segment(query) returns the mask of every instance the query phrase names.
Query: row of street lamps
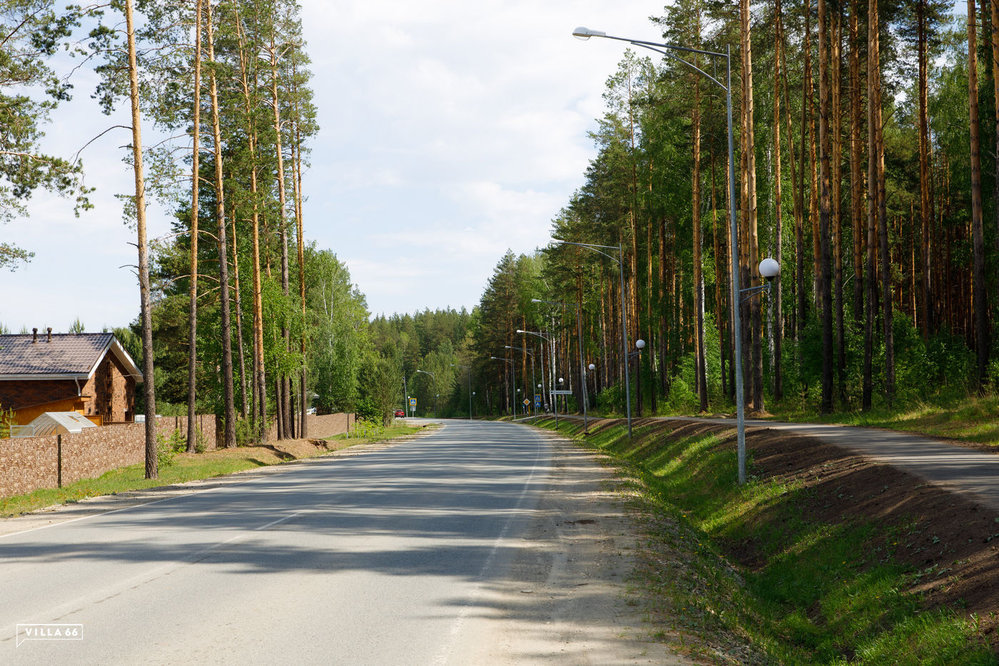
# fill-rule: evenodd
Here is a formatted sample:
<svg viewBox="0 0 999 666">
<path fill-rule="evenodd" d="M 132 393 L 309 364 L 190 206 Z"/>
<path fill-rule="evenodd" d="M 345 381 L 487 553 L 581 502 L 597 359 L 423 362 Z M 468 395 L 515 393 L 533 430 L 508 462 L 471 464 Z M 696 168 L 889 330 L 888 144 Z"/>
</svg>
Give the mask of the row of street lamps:
<svg viewBox="0 0 999 666">
<path fill-rule="evenodd" d="M 573 36 L 586 40 L 593 37 L 622 41 L 669 57 L 697 72 L 721 88 L 726 94 L 729 188 L 730 196 L 734 197 L 735 187 L 733 121 L 730 46 L 724 53 L 608 35 L 604 32 L 581 27 L 572 31 Z M 744 373 L 742 365 L 740 298 L 748 298 L 769 287 L 769 283 L 761 287 L 740 288 L 736 214 L 734 202 L 729 201 L 731 269 L 731 297 L 734 349 L 736 407 L 737 415 L 738 477 L 740 485 L 746 482 L 746 467 L 744 387 Z M 555 238 L 555 243 L 577 246 L 602 255 L 617 263 L 619 268 L 621 306 L 621 330 L 627 422 L 629 440 L 632 436 L 629 360 L 646 346 L 643 340 L 638 340 L 634 351 L 629 352 L 622 245 L 612 246 L 578 242 Z M 680 57 L 676 53 L 688 53 L 726 59 L 726 78 L 724 83 L 690 62 Z M 538 336 L 550 344 L 553 409 L 557 421 L 557 407 L 554 385 L 554 352 L 552 339 L 536 331 L 517 330 L 519 334 Z M 769 279 L 778 275 L 781 266 L 769 257 L 759 264 L 760 277 Z M 583 388 L 584 428 L 586 424 L 586 369 L 583 358 L 581 327 L 579 323 L 580 370 Z M 537 302 L 565 305 L 564 303 L 533 299 Z M 513 363 L 510 359 L 491 357 L 493 359 Z M 596 367 L 591 363 L 587 368 L 592 372 Z M 577 322 L 581 321 L 577 305 Z M 606 251 L 616 251 L 616 257 Z M 532 353 L 532 387 L 533 383 L 533 357 Z"/>
<path fill-rule="evenodd" d="M 726 94 L 729 179 L 729 194 L 734 199 L 735 193 L 734 152 L 731 68 L 731 50 L 729 46 L 724 53 L 608 35 L 604 32 L 578 26 L 571 34 L 586 41 L 591 37 L 597 37 L 626 42 L 632 45 L 650 50 L 673 59 L 704 76 L 724 90 Z M 736 385 L 738 472 L 739 483 L 744 484 L 746 480 L 746 460 L 743 374 L 741 342 L 740 299 L 743 294 L 747 298 L 770 286 L 740 289 L 736 214 L 734 201 L 730 201 L 731 295 Z M 677 52 L 705 55 L 714 58 L 724 58 L 726 63 L 726 82 L 723 83 L 695 65 L 676 55 Z M 780 266 L 775 260 L 767 258 L 761 262 L 759 268 L 761 276 L 768 279 L 779 275 Z M 625 302 L 622 278 L 622 304 Z M 629 438 L 631 433 L 629 405 Z"/>
</svg>

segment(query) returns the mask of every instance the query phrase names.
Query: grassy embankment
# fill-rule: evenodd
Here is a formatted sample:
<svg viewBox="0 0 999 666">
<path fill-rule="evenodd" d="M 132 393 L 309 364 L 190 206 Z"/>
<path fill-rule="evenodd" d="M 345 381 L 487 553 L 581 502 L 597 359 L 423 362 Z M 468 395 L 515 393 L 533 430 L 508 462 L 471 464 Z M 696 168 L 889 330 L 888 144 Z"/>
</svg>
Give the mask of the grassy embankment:
<svg viewBox="0 0 999 666">
<path fill-rule="evenodd" d="M 774 418 L 787 421 L 836 423 L 868 427 L 877 427 L 915 433 L 937 438 L 958 440 L 995 447 L 999 447 L 999 394 L 959 398 L 938 404 L 922 403 L 895 409 L 880 408 L 865 413 L 860 410 L 821 415 L 812 407 L 786 405 L 768 406 Z"/>
<path fill-rule="evenodd" d="M 396 424 L 388 427 L 366 425 L 351 432 L 350 437 L 339 435 L 327 439 L 325 446 L 316 446 L 304 440 L 296 440 L 292 443 L 278 442 L 264 446 L 243 446 L 230 449 L 219 449 L 198 453 L 171 452 L 169 442 L 161 442 L 159 473 L 159 479 L 144 479 L 144 464 L 134 465 L 109 471 L 97 478 L 85 479 L 54 489 L 43 489 L 22 495 L 0 499 L 0 517 L 15 516 L 48 506 L 76 502 L 86 498 L 157 487 L 222 476 L 270 465 L 327 454 L 333 451 L 361 444 L 387 440 L 419 432 L 422 428 Z"/>
<path fill-rule="evenodd" d="M 666 424 L 636 428 L 632 443 L 621 425 L 592 428 L 585 443 L 612 456 L 629 469 L 649 523 L 650 538 L 640 584 L 654 593 L 653 621 L 664 640 L 697 653 L 737 663 L 838 664 L 996 664 L 996 656 L 983 642 L 975 622 L 951 608 L 924 609 L 919 596 L 910 592 L 920 573 L 893 557 L 893 536 L 874 520 L 824 523 L 805 513 L 808 491 L 787 482 L 753 476 L 744 487 L 738 487 L 732 431 L 703 432 L 688 436 L 672 435 Z M 581 423 L 560 419 L 558 430 L 567 437 L 580 437 Z M 551 419 L 537 423 L 553 430 Z"/>
</svg>

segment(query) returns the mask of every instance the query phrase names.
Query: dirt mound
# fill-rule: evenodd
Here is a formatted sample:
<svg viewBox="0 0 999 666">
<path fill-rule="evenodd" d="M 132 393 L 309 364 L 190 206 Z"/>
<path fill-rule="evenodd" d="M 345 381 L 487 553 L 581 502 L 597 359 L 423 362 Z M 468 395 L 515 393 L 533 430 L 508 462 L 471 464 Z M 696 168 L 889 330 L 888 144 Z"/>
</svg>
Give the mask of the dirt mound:
<svg viewBox="0 0 999 666">
<path fill-rule="evenodd" d="M 747 446 L 751 451 L 755 474 L 798 482 L 809 491 L 802 494 L 803 510 L 814 519 L 833 524 L 866 520 L 879 526 L 878 537 L 870 543 L 870 550 L 908 565 L 918 572 L 910 592 L 922 594 L 926 608 L 946 606 L 970 615 L 978 616 L 983 633 L 994 647 L 999 646 L 999 514 L 971 500 L 888 465 L 877 463 L 844 449 L 806 437 L 787 434 L 764 428 L 747 430 Z M 747 566 L 754 565 L 751 547 L 734 554 Z"/>
</svg>

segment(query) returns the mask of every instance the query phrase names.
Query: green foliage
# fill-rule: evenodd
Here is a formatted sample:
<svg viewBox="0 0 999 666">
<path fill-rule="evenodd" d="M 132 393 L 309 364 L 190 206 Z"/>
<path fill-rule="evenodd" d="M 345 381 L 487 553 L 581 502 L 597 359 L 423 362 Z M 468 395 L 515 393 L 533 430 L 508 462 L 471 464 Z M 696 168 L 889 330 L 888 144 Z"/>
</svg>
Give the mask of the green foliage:
<svg viewBox="0 0 999 666">
<path fill-rule="evenodd" d="M 13 409 L 0 406 L 0 439 L 9 438 L 11 434 L 11 426 L 15 424 L 15 415 Z"/>
<path fill-rule="evenodd" d="M 82 166 L 78 163 L 39 152 L 43 126 L 59 102 L 69 99 L 70 84 L 51 69 L 49 61 L 70 38 L 72 30 L 79 22 L 79 9 L 69 8 L 57 14 L 51 0 L 12 0 L 0 5 L 0 34 L 4 35 L 2 56 L 0 60 L 0 112 L 5 120 L 0 138 L 0 224 L 27 214 L 27 204 L 34 190 L 43 189 L 75 198 L 75 212 L 91 207 L 87 197 L 91 190 L 82 184 Z M 0 267 L 12 270 L 32 257 L 33 253 L 6 242 L 0 242 Z"/>
<path fill-rule="evenodd" d="M 158 433 L 156 437 L 157 441 L 157 455 L 158 467 L 163 468 L 168 467 L 174 464 L 174 459 L 177 454 L 186 451 L 186 435 L 177 429 L 174 429 L 169 436 L 164 437 L 162 434 Z"/>
<path fill-rule="evenodd" d="M 808 491 L 797 482 L 753 476 L 743 487 L 737 483 L 735 454 L 730 432 L 687 435 L 637 428 L 631 440 L 622 425 L 614 425 L 590 433 L 585 443 L 635 467 L 643 482 L 635 487 L 656 510 L 654 539 L 663 539 L 672 556 L 662 558 L 646 583 L 670 610 L 669 622 L 682 627 L 692 626 L 708 631 L 726 630 L 766 652 L 768 659 L 778 663 L 866 664 L 925 663 L 996 664 L 996 657 L 980 643 L 975 624 L 948 608 L 924 611 L 917 596 L 907 592 L 919 580 L 912 568 L 894 560 L 890 551 L 876 546 L 886 534 L 885 524 L 859 519 L 830 522 L 808 513 Z M 724 555 L 734 549 L 754 565 L 733 567 Z M 568 436 L 580 436 L 581 424 L 560 422 L 560 430 Z"/>
<path fill-rule="evenodd" d="M 252 422 L 248 419 L 237 419 L 235 424 L 236 442 L 236 446 L 248 446 L 253 445 L 256 441 L 256 434 L 254 431 Z"/>
<path fill-rule="evenodd" d="M 620 414 L 625 412 L 625 403 L 624 390 L 622 385 L 619 383 L 606 388 L 597 395 L 597 407 L 600 412 L 606 414 Z"/>
</svg>

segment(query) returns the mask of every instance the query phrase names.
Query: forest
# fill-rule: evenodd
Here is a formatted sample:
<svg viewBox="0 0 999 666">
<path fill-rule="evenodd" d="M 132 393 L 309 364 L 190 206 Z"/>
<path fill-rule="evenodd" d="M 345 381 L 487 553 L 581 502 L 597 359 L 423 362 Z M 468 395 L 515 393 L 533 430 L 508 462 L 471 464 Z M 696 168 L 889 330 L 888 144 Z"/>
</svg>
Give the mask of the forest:
<svg viewBox="0 0 999 666">
<path fill-rule="evenodd" d="M 737 211 L 736 247 L 746 408 L 759 414 L 777 406 L 821 413 L 892 408 L 995 392 L 999 371 L 994 323 L 999 300 L 999 209 L 996 205 L 996 156 L 999 150 L 997 2 L 968 3 L 965 17 L 944 2 L 773 2 L 761 3 L 676 2 L 653 20 L 667 44 L 724 54 L 732 46 L 732 95 L 735 112 L 735 193 L 729 189 L 724 58 L 687 53 L 667 58 L 628 48 L 606 84 L 604 112 L 591 136 L 597 149 L 580 187 L 551 222 L 551 244 L 527 256 L 509 253 L 499 261 L 477 309 L 467 317 L 470 326 L 431 350 L 434 375 L 414 376 L 426 346 L 410 351 L 400 364 L 421 409 L 441 393 L 452 400 L 439 408 L 449 414 L 525 412 L 524 399 L 550 409 L 552 388 L 573 391 L 560 409 L 579 410 L 584 395 L 589 409 L 622 414 L 627 395 L 638 413 L 731 412 L 735 398 L 730 205 Z M 410 348 L 409 318 L 386 321 L 397 337 L 387 348 Z M 756 266 L 768 257 L 781 267 L 778 277 L 763 281 Z"/>
<path fill-rule="evenodd" d="M 308 242 L 302 175 L 310 164 L 309 140 L 318 130 L 298 4 L 293 0 L 133 0 L 58 11 L 46 0 L 17 0 L 3 3 L 7 38 L 0 102 L 24 119 L 0 140 L 4 209 L 14 215 L 33 189 L 57 190 L 88 206 L 79 164 L 37 153 L 39 129 L 69 92 L 46 64 L 63 45 L 100 77 L 96 96 L 105 107 L 130 103 L 135 194 L 124 201 L 136 227 L 142 312 L 132 327 L 116 331 L 150 377 L 143 400 L 147 413 L 216 413 L 222 417 L 224 445 L 263 439 L 274 421 L 280 437 L 307 437 L 306 412 L 347 410 L 386 422 L 414 396 L 418 415 L 484 416 L 545 410 L 623 413 L 627 401 L 638 415 L 732 411 L 737 379 L 744 377 L 747 410 L 793 406 L 819 413 L 876 409 L 994 392 L 999 381 L 999 341 L 992 332 L 999 304 L 999 215 L 996 168 L 999 145 L 997 2 L 968 3 L 966 17 L 939 0 L 898 3 L 771 0 L 757 3 L 680 0 L 650 20 L 665 44 L 721 54 L 731 51 L 734 161 L 729 164 L 724 58 L 690 51 L 671 57 L 627 47 L 604 89 L 605 108 L 590 134 L 596 150 L 577 190 L 551 218 L 551 243 L 530 253 L 501 257 L 477 307 L 371 317 L 362 294 L 335 253 Z M 169 204 L 174 231 L 166 240 L 146 241 L 144 219 L 147 195 Z M 31 259 L 28 251 L 3 243 L 0 266 Z M 764 281 L 756 268 L 764 257 L 776 260 L 780 275 Z M 742 372 L 735 365 L 734 312 L 741 319 Z M 143 122 L 167 138 L 142 145 Z"/>
</svg>

